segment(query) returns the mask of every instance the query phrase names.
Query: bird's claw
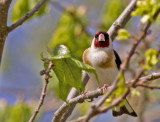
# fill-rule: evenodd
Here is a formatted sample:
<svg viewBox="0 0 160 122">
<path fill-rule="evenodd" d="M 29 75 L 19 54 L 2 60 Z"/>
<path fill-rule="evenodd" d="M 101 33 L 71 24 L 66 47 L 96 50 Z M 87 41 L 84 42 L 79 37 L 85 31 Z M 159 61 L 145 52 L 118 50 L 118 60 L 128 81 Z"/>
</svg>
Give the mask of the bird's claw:
<svg viewBox="0 0 160 122">
<path fill-rule="evenodd" d="M 104 94 L 105 89 L 106 91 L 109 86 L 110 85 L 104 84 L 104 86 L 100 88 L 101 92 L 102 90 Z"/>
<path fill-rule="evenodd" d="M 85 96 L 88 91 L 83 91 L 80 93 L 80 95 L 84 95 Z"/>
<path fill-rule="evenodd" d="M 84 98 L 88 92 L 89 91 L 83 91 L 79 94 L 82 95 L 83 95 Z M 86 98 L 86 101 L 91 102 L 93 101 L 93 98 L 89 99 L 87 100 Z"/>
</svg>

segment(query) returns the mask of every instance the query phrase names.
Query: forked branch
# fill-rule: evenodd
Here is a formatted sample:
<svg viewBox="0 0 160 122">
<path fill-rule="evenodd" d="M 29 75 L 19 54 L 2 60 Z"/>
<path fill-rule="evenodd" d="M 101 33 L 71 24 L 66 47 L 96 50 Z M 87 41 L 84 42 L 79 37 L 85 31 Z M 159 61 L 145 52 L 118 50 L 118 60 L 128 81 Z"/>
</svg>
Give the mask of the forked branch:
<svg viewBox="0 0 160 122">
<path fill-rule="evenodd" d="M 16 28 L 21 25 L 33 15 L 36 13 L 47 0 L 40 0 L 35 7 L 28 12 L 16 22 L 8 27 L 8 32 L 10 32 Z"/>
</svg>

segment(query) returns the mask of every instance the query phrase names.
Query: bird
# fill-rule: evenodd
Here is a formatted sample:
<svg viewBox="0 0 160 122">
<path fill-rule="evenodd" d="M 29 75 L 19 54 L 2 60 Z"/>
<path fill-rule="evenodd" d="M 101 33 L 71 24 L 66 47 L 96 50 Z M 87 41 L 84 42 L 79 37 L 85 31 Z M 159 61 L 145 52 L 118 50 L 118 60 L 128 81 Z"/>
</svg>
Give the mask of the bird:
<svg viewBox="0 0 160 122">
<path fill-rule="evenodd" d="M 88 72 L 88 74 L 92 82 L 96 83 L 99 87 L 103 87 L 105 85 L 109 86 L 112 85 L 112 84 L 116 78 L 119 70 L 120 70 L 121 60 L 118 54 L 113 48 L 112 41 L 110 38 L 108 33 L 103 31 L 100 31 L 95 34 L 90 47 L 86 49 L 83 53 L 83 62 L 95 68 L 95 70 L 98 76 L 99 84 L 94 74 Z M 134 117 L 138 117 L 136 113 L 129 103 L 125 97 L 126 101 L 125 105 L 124 105 L 120 107 L 116 106 L 115 109 L 112 110 L 112 115 L 115 117 L 119 116 L 123 114 L 127 114 Z"/>
</svg>

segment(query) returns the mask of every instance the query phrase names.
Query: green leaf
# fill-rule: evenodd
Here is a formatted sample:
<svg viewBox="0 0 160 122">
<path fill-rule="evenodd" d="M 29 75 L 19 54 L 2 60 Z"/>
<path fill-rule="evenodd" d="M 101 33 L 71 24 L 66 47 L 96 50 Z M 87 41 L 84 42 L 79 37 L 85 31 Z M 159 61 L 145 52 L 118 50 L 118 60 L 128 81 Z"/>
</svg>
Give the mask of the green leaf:
<svg viewBox="0 0 160 122">
<path fill-rule="evenodd" d="M 54 51 L 53 52 L 53 56 L 50 56 L 49 59 L 53 61 L 54 67 L 52 68 L 55 74 L 56 75 L 59 82 L 59 86 L 58 93 L 59 97 L 63 100 L 66 101 L 67 96 L 71 88 L 74 87 L 76 88 L 78 92 L 84 91 L 84 86 L 82 82 L 81 83 L 82 74 L 82 70 L 86 70 L 87 72 L 91 72 L 95 74 L 96 75 L 95 69 L 92 67 L 83 63 L 76 59 L 72 57 L 70 52 L 68 48 L 66 46 L 62 45 L 57 45 Z M 48 62 L 44 62 L 44 65 L 48 65 Z"/>
<path fill-rule="evenodd" d="M 123 99 L 119 104 L 118 106 L 121 107 L 125 105 L 126 101 L 126 99 Z"/>
<path fill-rule="evenodd" d="M 81 104 L 77 104 L 76 108 L 77 106 L 77 111 L 79 116 L 83 116 L 83 115 L 87 114 L 88 111 L 90 107 L 90 102 L 86 102 L 88 101 L 84 102 Z"/>
<path fill-rule="evenodd" d="M 146 23 L 149 21 L 150 17 L 149 15 L 144 15 L 143 17 L 142 15 L 141 22 L 141 23 L 145 24 Z"/>
<path fill-rule="evenodd" d="M 52 57 L 52 59 L 56 59 L 69 58 L 71 57 L 71 54 L 69 50 L 66 46 L 62 45 L 57 45 L 54 50 L 53 53 L 54 57 Z"/>
<path fill-rule="evenodd" d="M 124 74 L 120 73 L 118 75 L 118 80 L 119 80 L 117 85 L 117 89 L 112 93 L 117 97 L 118 97 L 123 94 L 126 89 L 125 85 L 124 82 L 125 84 L 125 79 Z"/>
<path fill-rule="evenodd" d="M 140 95 L 140 91 L 134 88 L 132 88 L 131 91 L 131 96 L 134 97 L 139 97 Z"/>
<path fill-rule="evenodd" d="M 59 81 L 59 96 L 61 99 L 65 101 L 71 87 L 75 87 L 79 92 L 83 90 L 84 90 L 84 86 L 81 81 L 81 69 L 80 69 L 73 65 L 70 58 L 66 58 L 58 60 L 53 60 L 55 66 L 53 67 L 53 71 L 54 71 Z"/>
<path fill-rule="evenodd" d="M 126 89 L 125 84 L 125 79 L 124 74 L 120 73 L 118 75 L 118 80 L 119 80 L 117 85 L 117 89 L 114 90 L 114 91 L 108 99 L 107 98 L 104 104 L 108 106 L 108 105 L 112 103 L 112 101 L 120 96 L 124 93 Z M 124 100 L 120 102 L 119 106 L 123 106 L 125 103 L 126 102 L 125 99 Z"/>
<path fill-rule="evenodd" d="M 21 17 L 33 8 L 39 1 L 40 0 L 16 0 L 16 2 L 14 4 L 12 11 L 12 21 L 14 22 L 21 18 Z M 47 8 L 47 3 L 44 3 L 39 10 L 35 15 L 36 16 L 40 16 L 44 14 L 46 12 Z"/>
<path fill-rule="evenodd" d="M 145 61 L 144 68 L 147 69 L 153 69 L 154 67 L 158 62 L 158 58 L 157 57 L 158 53 L 156 49 L 151 48 L 147 50 L 145 54 Z"/>
<path fill-rule="evenodd" d="M 132 16 L 136 16 L 141 15 L 142 19 L 141 17 L 141 22 L 144 24 L 149 21 L 155 21 L 155 17 L 154 19 L 153 17 L 158 10 L 159 10 L 160 6 L 160 0 L 138 0 L 137 2 L 137 6 L 135 10 L 131 13 Z"/>
<path fill-rule="evenodd" d="M 96 69 L 87 64 L 85 64 L 80 61 L 73 58 L 72 59 L 74 62 L 74 66 L 75 64 L 82 70 L 84 70 L 88 72 L 93 73 L 96 77 L 98 83 L 99 83 L 98 76 L 95 70 Z"/>
<path fill-rule="evenodd" d="M 118 32 L 118 38 L 117 36 L 116 40 L 120 40 L 127 39 L 130 37 L 131 37 L 131 36 L 126 29 L 119 29 Z"/>
<path fill-rule="evenodd" d="M 111 96 L 105 100 L 104 105 L 108 106 L 112 101 L 113 100 L 113 96 Z"/>
</svg>

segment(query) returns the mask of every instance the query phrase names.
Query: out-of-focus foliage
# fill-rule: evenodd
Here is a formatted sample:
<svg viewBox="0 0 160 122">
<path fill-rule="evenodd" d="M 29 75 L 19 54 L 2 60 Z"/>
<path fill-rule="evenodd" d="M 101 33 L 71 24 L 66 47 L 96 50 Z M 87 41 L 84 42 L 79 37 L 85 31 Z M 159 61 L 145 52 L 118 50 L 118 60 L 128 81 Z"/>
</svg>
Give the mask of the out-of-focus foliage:
<svg viewBox="0 0 160 122">
<path fill-rule="evenodd" d="M 102 29 L 105 29 L 106 32 L 112 24 L 117 18 L 125 8 L 126 6 L 126 2 L 125 0 L 121 1 L 123 0 L 107 0 L 104 6 L 104 9 L 101 16 L 102 20 Z"/>
<path fill-rule="evenodd" d="M 132 34 L 128 34 L 130 33 L 125 29 L 119 29 L 118 32 L 118 38 L 117 36 L 116 40 L 120 40 L 127 39 L 132 36 L 130 35 Z"/>
<path fill-rule="evenodd" d="M 12 21 L 17 21 L 21 17 L 35 6 L 39 1 L 40 0 L 16 0 L 16 1 L 13 7 L 12 14 Z M 43 4 L 42 6 L 39 10 L 34 16 L 40 16 L 44 14 L 46 12 L 47 8 L 47 3 Z"/>
<path fill-rule="evenodd" d="M 136 97 L 140 96 L 140 91 L 138 89 L 134 88 L 132 88 L 131 91 L 131 95 L 132 97 Z"/>
<path fill-rule="evenodd" d="M 58 44 L 63 44 L 67 46 L 71 51 L 75 57 L 79 58 L 81 61 L 82 57 L 82 54 L 85 49 L 89 47 L 92 39 L 90 37 L 84 30 L 86 28 L 84 28 L 87 24 L 87 22 L 85 14 L 85 7 L 83 6 L 79 6 L 81 7 L 76 8 L 76 6 L 71 6 L 67 8 L 67 11 L 63 12 L 58 21 L 57 26 L 53 34 L 50 42 L 49 45 L 51 48 L 52 50 Z"/>
<path fill-rule="evenodd" d="M 118 98 L 120 96 L 124 93 L 126 89 L 125 82 L 125 78 L 123 74 L 121 73 L 119 73 L 118 76 L 118 82 L 117 87 L 109 98 L 107 99 L 106 100 L 104 104 L 106 105 L 110 105 L 109 104 L 113 102 L 111 101 L 115 98 Z M 119 105 L 119 106 L 123 106 L 124 105 L 126 101 L 124 99 Z"/>
<path fill-rule="evenodd" d="M 97 78 L 97 76 L 94 68 L 88 65 L 83 63 L 76 59 L 72 57 L 70 52 L 68 48 L 66 46 L 62 45 L 57 45 L 54 50 L 53 52 L 54 52 L 49 58 L 49 60 L 45 60 L 42 55 L 42 59 L 44 59 L 44 66 L 46 70 L 48 66 L 48 61 L 52 60 L 54 64 L 53 68 L 52 68 L 57 77 L 57 78 L 59 82 L 59 89 L 58 93 L 60 98 L 65 101 L 69 92 L 72 87 L 75 87 L 79 92 L 84 91 L 84 86 L 82 82 L 81 81 L 82 74 L 82 70 L 86 70 L 87 72 L 91 72 L 95 74 Z M 51 55 L 51 52 L 50 53 Z M 98 81 L 98 78 L 97 79 Z"/>
<path fill-rule="evenodd" d="M 79 115 L 81 116 L 86 114 L 87 113 L 89 108 L 90 108 L 90 103 L 86 101 L 87 102 L 81 103 L 83 104 L 78 104 L 77 106 Z"/>
<path fill-rule="evenodd" d="M 137 7 L 135 11 L 133 11 L 131 15 L 134 16 L 140 15 L 142 16 L 141 21 L 143 24 L 149 21 L 153 21 L 155 19 L 153 18 L 155 14 L 157 11 L 158 10 L 160 9 L 160 0 L 138 0 L 137 3 Z"/>
<path fill-rule="evenodd" d="M 157 57 L 158 55 L 158 51 L 155 49 L 152 48 L 148 49 L 145 53 L 145 61 L 144 68 L 147 69 L 151 69 L 155 68 L 155 66 L 158 62 L 159 61 Z"/>
<path fill-rule="evenodd" d="M 118 82 L 117 89 L 112 93 L 116 95 L 114 96 L 117 97 L 123 94 L 126 89 L 125 86 L 125 78 L 123 74 L 121 73 L 119 73 L 118 76 Z"/>
<path fill-rule="evenodd" d="M 27 122 L 29 119 L 32 113 L 32 109 L 23 102 L 17 102 L 16 104 L 12 105 L 6 105 L 2 104 L 4 105 L 1 104 L 0 109 L 0 113 L 1 117 L 0 118 L 0 122 Z"/>
</svg>

